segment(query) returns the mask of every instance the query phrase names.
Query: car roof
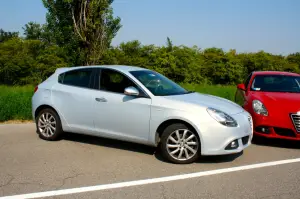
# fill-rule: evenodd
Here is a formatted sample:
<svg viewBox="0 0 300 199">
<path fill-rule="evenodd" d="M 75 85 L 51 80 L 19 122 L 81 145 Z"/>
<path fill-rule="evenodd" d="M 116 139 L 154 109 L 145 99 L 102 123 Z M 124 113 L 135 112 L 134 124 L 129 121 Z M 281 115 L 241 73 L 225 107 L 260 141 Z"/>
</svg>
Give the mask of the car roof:
<svg viewBox="0 0 300 199">
<path fill-rule="evenodd" d="M 91 65 L 87 66 L 75 66 L 71 67 L 59 68 L 56 70 L 56 73 L 60 73 L 75 69 L 88 68 L 106 68 L 113 69 L 117 70 L 121 72 L 126 72 L 142 70 L 148 70 L 148 69 L 140 67 L 135 66 L 123 65 Z"/>
<path fill-rule="evenodd" d="M 289 72 L 279 71 L 254 71 L 253 74 L 256 75 L 283 75 L 296 76 L 300 76 L 300 74 L 296 73 Z"/>
</svg>

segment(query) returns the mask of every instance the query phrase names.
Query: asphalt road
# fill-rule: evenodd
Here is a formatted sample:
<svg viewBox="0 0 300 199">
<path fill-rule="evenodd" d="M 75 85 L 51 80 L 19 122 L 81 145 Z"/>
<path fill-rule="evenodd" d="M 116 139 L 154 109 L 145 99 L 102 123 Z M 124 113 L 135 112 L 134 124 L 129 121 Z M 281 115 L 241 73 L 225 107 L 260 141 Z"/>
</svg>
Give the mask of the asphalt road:
<svg viewBox="0 0 300 199">
<path fill-rule="evenodd" d="M 261 198 L 285 198 L 289 199 L 300 198 L 300 162 L 254 168 L 249 170 L 243 169 L 228 173 L 221 172 L 216 174 L 164 182 L 157 181 L 153 184 L 145 183 L 141 185 L 126 187 L 126 182 L 147 179 L 159 179 L 163 177 L 200 172 L 213 171 L 224 168 L 228 168 L 300 158 L 300 143 L 295 142 L 271 140 L 263 140 L 257 144 L 253 144 L 241 154 L 225 156 L 202 157 L 195 163 L 187 165 L 176 165 L 163 161 L 159 154 L 151 147 L 95 137 L 72 134 L 68 135 L 64 140 L 53 142 L 41 140 L 36 133 L 33 124 L 0 125 L 0 197 L 22 195 L 17 198 L 26 198 L 24 194 L 60 190 L 68 190 L 72 188 L 86 189 L 84 187 L 124 182 L 124 186 L 113 189 L 109 186 L 102 190 L 82 191 L 82 193 L 75 193 L 71 191 L 65 195 L 60 194 L 56 196 L 50 194 L 48 198 L 120 198 L 124 199 L 143 198 Z"/>
</svg>

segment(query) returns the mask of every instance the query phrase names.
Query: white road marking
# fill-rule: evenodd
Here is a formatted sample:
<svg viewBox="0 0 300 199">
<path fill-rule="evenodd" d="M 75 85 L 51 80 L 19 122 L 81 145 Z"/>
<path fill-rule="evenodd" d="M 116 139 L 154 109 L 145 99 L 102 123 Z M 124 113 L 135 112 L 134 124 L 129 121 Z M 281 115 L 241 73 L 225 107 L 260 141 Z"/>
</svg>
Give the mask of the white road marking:
<svg viewBox="0 0 300 199">
<path fill-rule="evenodd" d="M 100 185 L 85 187 L 73 188 L 69 189 L 49 191 L 18 195 L 2 197 L 0 199 L 24 199 L 56 196 L 72 194 L 96 191 L 106 190 L 118 188 L 123 188 L 133 186 L 143 185 L 157 183 L 167 182 L 171 181 L 182 180 L 199 177 L 226 173 L 253 169 L 273 166 L 300 162 L 300 158 L 296 159 L 290 159 L 270 162 L 254 164 L 242 166 L 214 170 L 185 174 L 163 177 L 148 179 L 132 181 L 124 182 L 109 184 Z"/>
</svg>

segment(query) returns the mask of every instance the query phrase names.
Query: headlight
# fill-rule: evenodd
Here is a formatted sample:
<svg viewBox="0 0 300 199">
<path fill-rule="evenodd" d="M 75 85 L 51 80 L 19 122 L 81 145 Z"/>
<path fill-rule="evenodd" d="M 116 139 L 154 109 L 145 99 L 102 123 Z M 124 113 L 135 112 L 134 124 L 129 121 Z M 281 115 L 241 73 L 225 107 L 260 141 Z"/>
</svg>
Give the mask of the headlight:
<svg viewBox="0 0 300 199">
<path fill-rule="evenodd" d="M 257 100 L 253 100 L 252 105 L 254 112 L 261 115 L 268 116 L 268 112 L 267 110 L 261 101 Z"/>
<path fill-rule="evenodd" d="M 220 123 L 226 126 L 231 127 L 236 127 L 237 125 L 237 123 L 232 117 L 225 113 L 219 110 L 212 108 L 207 108 L 207 112 L 208 112 L 210 116 Z"/>
</svg>

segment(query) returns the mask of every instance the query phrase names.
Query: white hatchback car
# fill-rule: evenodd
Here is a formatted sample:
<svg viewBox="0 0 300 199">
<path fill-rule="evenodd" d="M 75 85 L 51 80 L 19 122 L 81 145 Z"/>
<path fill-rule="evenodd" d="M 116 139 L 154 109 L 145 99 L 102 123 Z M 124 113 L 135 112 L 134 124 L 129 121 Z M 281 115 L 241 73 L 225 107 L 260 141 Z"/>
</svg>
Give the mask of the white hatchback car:
<svg viewBox="0 0 300 199">
<path fill-rule="evenodd" d="M 130 66 L 83 66 L 57 69 L 54 74 L 35 88 L 35 92 L 32 98 L 32 113 L 36 123 L 37 131 L 41 138 L 47 140 L 57 140 L 66 132 L 86 134 L 154 146 L 160 146 L 163 157 L 174 163 L 190 163 L 194 161 L 201 155 L 216 155 L 238 153 L 250 145 L 253 136 L 252 121 L 251 115 L 238 105 L 228 100 L 219 97 L 188 91 L 164 76 L 151 70 Z"/>
</svg>

